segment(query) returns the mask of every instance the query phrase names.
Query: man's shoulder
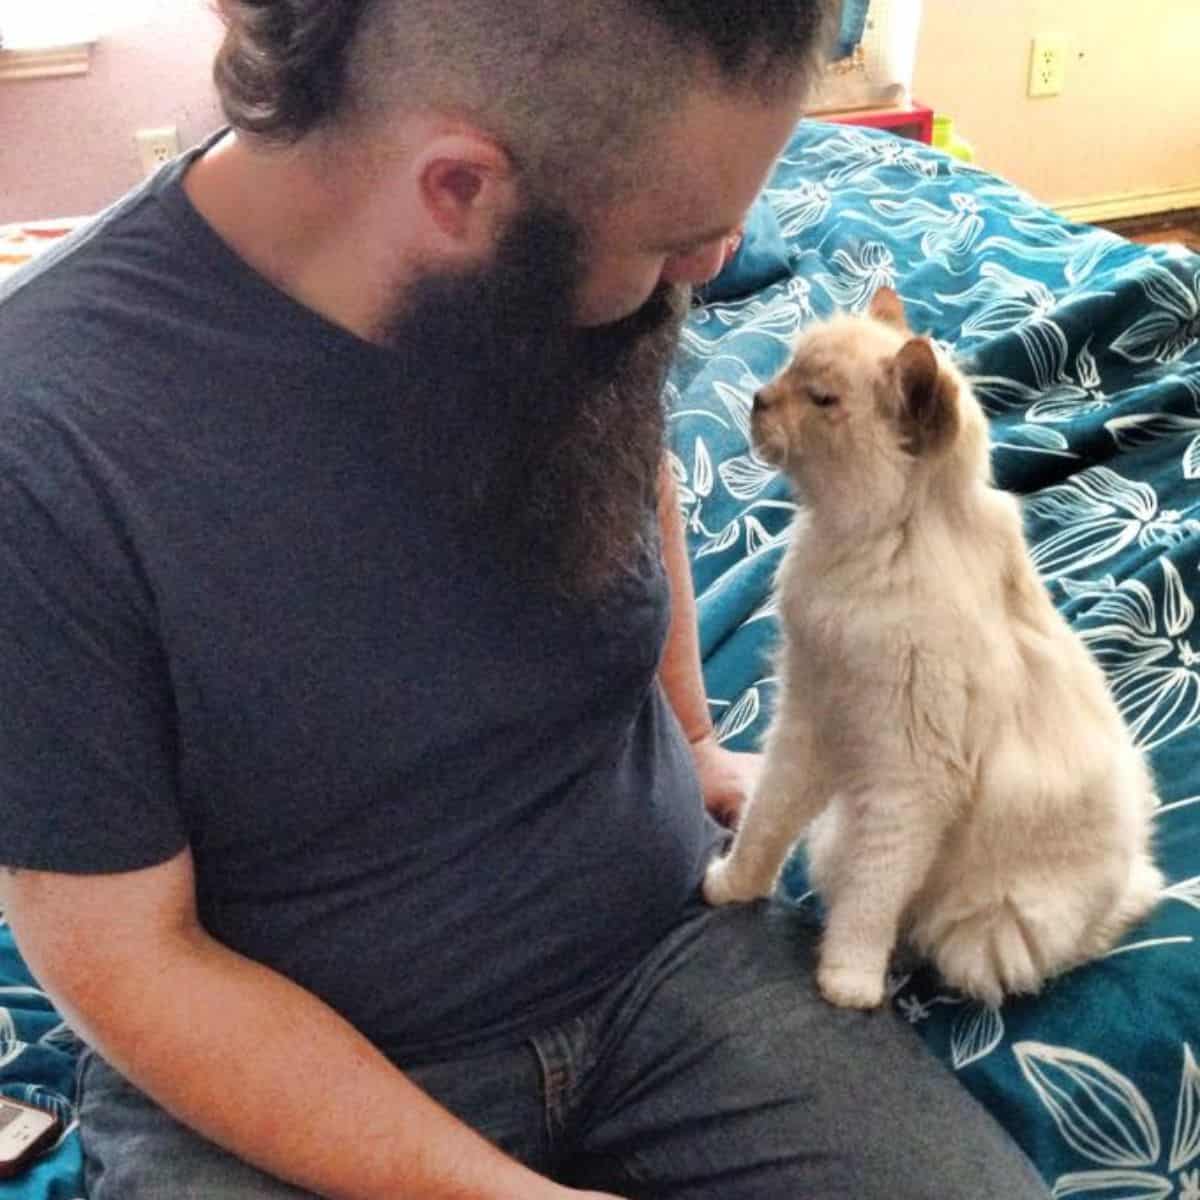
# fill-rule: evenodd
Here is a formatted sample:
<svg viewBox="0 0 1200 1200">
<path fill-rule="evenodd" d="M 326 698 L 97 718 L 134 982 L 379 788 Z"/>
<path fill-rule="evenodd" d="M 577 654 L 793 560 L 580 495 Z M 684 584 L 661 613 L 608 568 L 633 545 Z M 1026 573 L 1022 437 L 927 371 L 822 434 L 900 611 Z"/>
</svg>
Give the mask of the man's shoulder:
<svg viewBox="0 0 1200 1200">
<path fill-rule="evenodd" d="M 197 348 L 197 335 L 207 314 L 219 310 L 223 279 L 203 261 L 203 242 L 189 226 L 182 191 L 183 161 L 127 194 L 103 212 L 87 220 L 0 285 L 0 444 L 8 443 L 13 430 L 35 423 L 79 430 L 139 420 L 147 405 L 155 405 L 188 362 L 198 362 L 211 344 Z"/>
<path fill-rule="evenodd" d="M 162 310 L 154 280 L 169 278 L 173 268 L 155 187 L 140 186 L 99 215 L 82 223 L 0 286 L 0 473 L 8 489 L 36 492 L 46 504 L 68 495 L 92 472 L 87 463 L 116 457 L 138 437 L 137 413 L 154 387 L 151 365 L 136 352 L 136 341 Z M 155 264 L 137 249 L 157 239 L 161 247 Z"/>
<path fill-rule="evenodd" d="M 0 280 L 0 333 L 8 321 L 26 305 L 43 301 L 72 287 L 77 275 L 113 253 L 121 233 L 154 220 L 159 183 L 150 180 L 127 193 L 104 210 L 94 215 L 66 219 L 60 222 L 40 222 L 31 224 L 29 239 L 44 243 L 43 248 L 29 254 L 28 261 Z"/>
<path fill-rule="evenodd" d="M 23 397 L 48 387 L 60 386 L 69 392 L 71 383 L 101 371 L 119 356 L 123 327 L 156 310 L 156 279 L 166 279 L 179 271 L 161 227 L 163 221 L 154 192 L 139 188 L 100 215 L 78 225 L 58 242 L 0 284 L 0 406 L 8 410 Z M 157 263 L 137 249 L 157 239 Z"/>
</svg>

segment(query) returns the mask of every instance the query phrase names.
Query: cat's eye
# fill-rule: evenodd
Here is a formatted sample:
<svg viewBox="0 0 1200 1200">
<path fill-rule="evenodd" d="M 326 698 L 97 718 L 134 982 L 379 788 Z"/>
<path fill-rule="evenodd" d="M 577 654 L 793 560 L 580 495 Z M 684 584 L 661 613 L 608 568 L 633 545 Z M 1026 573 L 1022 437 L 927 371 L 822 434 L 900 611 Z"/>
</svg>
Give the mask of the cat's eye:
<svg viewBox="0 0 1200 1200">
<path fill-rule="evenodd" d="M 810 398 L 813 404 L 819 408 L 830 408 L 834 406 L 838 403 L 838 399 L 836 395 L 830 393 L 810 392 Z"/>
</svg>

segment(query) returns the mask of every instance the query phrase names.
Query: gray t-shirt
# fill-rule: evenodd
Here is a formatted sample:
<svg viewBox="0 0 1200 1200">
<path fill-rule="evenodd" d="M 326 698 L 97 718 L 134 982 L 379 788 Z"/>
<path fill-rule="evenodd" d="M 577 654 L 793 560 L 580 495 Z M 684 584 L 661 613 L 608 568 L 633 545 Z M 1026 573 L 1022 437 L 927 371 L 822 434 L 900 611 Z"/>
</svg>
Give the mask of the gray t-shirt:
<svg viewBox="0 0 1200 1200">
<path fill-rule="evenodd" d="M 402 357 L 362 342 L 281 294 L 233 254 L 189 204 L 179 165 L 161 174 L 0 291 L 0 864 L 73 872 L 121 872 L 160 863 L 190 845 L 196 862 L 200 919 L 216 938 L 318 993 L 401 1064 L 518 1037 L 567 1013 L 647 951 L 693 901 L 718 829 L 704 813 L 688 749 L 655 677 L 669 612 L 666 580 L 655 555 L 600 603 L 566 605 L 520 585 L 502 561 L 461 533 L 454 439 L 489 433 L 408 386 Z"/>
</svg>

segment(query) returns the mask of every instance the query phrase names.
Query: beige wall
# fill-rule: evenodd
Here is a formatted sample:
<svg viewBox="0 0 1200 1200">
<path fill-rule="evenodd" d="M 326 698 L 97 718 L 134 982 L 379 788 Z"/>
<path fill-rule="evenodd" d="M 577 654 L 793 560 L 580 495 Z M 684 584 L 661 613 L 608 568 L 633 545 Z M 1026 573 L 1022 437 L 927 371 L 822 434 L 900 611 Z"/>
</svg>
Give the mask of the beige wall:
<svg viewBox="0 0 1200 1200">
<path fill-rule="evenodd" d="M 1107 205 L 1126 197 L 1125 212 L 1091 213 L 1094 218 L 1200 204 L 1200 0 L 926 0 L 913 95 L 936 110 L 953 116 L 960 132 L 975 146 L 978 161 L 1056 207 Z M 1058 97 L 1031 100 L 1026 94 L 1031 38 L 1041 32 L 1066 33 L 1070 39 L 1065 91 Z"/>
<path fill-rule="evenodd" d="M 78 76 L 0 82 L 0 222 L 82 215 L 102 208 L 143 178 L 132 134 L 139 128 L 175 125 L 185 147 L 219 127 L 221 119 L 211 79 L 211 61 L 222 31 L 208 0 L 107 0 L 102 10 L 112 18 L 109 30 L 93 50 L 90 73 Z"/>
</svg>

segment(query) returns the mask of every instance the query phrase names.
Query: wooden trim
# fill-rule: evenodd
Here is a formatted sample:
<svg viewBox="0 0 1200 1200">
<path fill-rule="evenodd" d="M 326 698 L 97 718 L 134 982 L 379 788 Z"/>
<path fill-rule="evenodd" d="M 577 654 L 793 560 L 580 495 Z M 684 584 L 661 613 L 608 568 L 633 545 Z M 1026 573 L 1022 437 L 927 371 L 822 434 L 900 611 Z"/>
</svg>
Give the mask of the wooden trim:
<svg viewBox="0 0 1200 1200">
<path fill-rule="evenodd" d="M 0 81 L 7 81 L 86 74 L 90 67 L 91 42 L 74 45 L 42 49 L 22 49 L 0 50 Z"/>
<path fill-rule="evenodd" d="M 1200 207 L 1200 186 L 1159 192 L 1118 195 L 1081 203 L 1053 205 L 1057 212 L 1068 219 L 1083 223 L 1092 223 L 1151 215 Z"/>
</svg>

